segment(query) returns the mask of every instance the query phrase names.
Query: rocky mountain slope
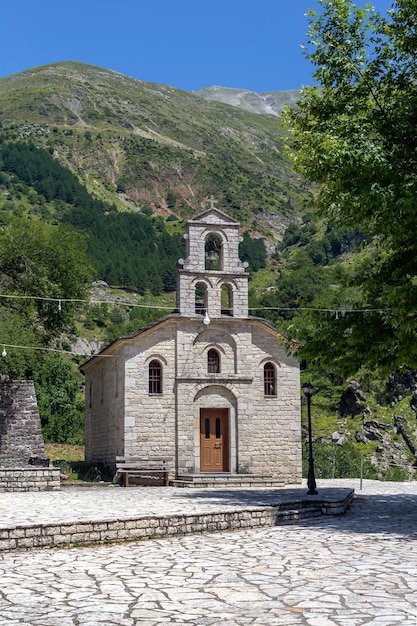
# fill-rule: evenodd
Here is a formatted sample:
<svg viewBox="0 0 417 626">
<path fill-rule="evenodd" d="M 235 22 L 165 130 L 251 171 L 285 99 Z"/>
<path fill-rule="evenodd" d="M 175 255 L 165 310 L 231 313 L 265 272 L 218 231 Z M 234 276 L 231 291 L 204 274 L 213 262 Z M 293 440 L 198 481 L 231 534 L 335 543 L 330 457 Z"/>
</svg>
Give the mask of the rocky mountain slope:
<svg viewBox="0 0 417 626">
<path fill-rule="evenodd" d="M 3 138 L 30 141 L 48 148 L 59 161 L 76 173 L 95 195 L 107 201 L 115 202 L 119 208 L 136 210 L 146 204 L 166 218 L 172 213 L 180 217 L 190 217 L 210 194 L 214 194 L 220 206 L 249 227 L 257 229 L 269 236 L 302 212 L 310 191 L 294 172 L 284 153 L 285 132 L 277 115 L 257 114 L 195 94 L 158 84 L 142 82 L 109 70 L 73 62 L 63 62 L 40 67 L 0 79 L 0 117 Z"/>
<path fill-rule="evenodd" d="M 198 96 L 210 101 L 216 101 L 235 106 L 254 113 L 280 116 L 285 106 L 294 104 L 299 99 L 299 91 L 292 91 L 270 92 L 258 93 L 246 90 L 216 86 L 212 86 L 195 92 Z"/>
</svg>

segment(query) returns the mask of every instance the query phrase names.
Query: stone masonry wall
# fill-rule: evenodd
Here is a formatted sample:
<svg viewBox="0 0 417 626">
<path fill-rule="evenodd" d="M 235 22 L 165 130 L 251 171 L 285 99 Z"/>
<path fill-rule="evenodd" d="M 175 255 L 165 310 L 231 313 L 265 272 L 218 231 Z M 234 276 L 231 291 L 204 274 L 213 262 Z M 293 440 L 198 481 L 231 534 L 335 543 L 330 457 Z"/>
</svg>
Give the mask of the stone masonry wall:
<svg viewBox="0 0 417 626">
<path fill-rule="evenodd" d="M 134 338 L 117 355 L 124 367 L 120 366 L 119 379 L 120 389 L 116 398 L 114 378 L 117 370 L 111 359 L 103 359 L 86 377 L 87 410 L 86 415 L 87 458 L 113 464 L 116 455 L 172 457 L 178 474 L 191 474 L 200 472 L 200 408 L 226 408 L 229 412 L 229 471 L 246 474 L 267 474 L 286 483 L 298 483 L 301 479 L 301 437 L 298 363 L 286 354 L 274 330 L 261 320 L 228 318 L 212 321 L 207 327 L 200 321 L 182 317 L 175 317 Z M 163 371 L 163 393 L 149 395 L 148 380 L 149 364 L 154 358 L 161 363 Z M 277 396 L 264 396 L 263 370 L 265 362 L 275 363 L 277 374 Z M 207 373 L 207 351 L 214 347 L 220 354 L 220 373 Z M 89 408 L 90 380 L 93 384 L 92 404 Z"/>
<path fill-rule="evenodd" d="M 102 463 L 106 465 L 112 465 L 117 455 L 122 456 L 124 452 L 125 441 L 124 420 L 124 363 L 116 354 L 113 358 L 104 358 L 97 360 L 95 364 L 86 371 L 86 400 L 85 423 L 85 460 L 90 463 Z"/>
<path fill-rule="evenodd" d="M 291 503 L 291 511 L 286 505 L 250 507 L 244 510 L 155 516 L 101 520 L 30 525 L 23 525 L 0 529 L 0 552 L 8 552 L 18 550 L 30 550 L 37 548 L 130 541 L 134 541 L 180 535 L 253 528 L 264 528 L 305 518 L 319 517 L 321 515 L 341 515 L 347 510 L 355 493 L 351 490 L 334 501 L 325 498 L 316 500 L 313 506 L 311 500 L 307 503 L 303 499 Z"/>
<path fill-rule="evenodd" d="M 35 457 L 46 460 L 46 455 L 35 391 L 33 381 L 8 381 L 0 383 L 0 468 L 29 466 L 31 458 Z"/>
<path fill-rule="evenodd" d="M 167 457 L 174 460 L 175 454 L 175 367 L 176 321 L 155 328 L 152 333 L 140 336 L 130 348 L 126 355 L 126 387 L 125 432 L 125 454 L 134 456 Z M 162 365 L 162 394 L 149 394 L 149 363 L 156 358 Z"/>
<path fill-rule="evenodd" d="M 60 470 L 56 467 L 33 467 L 31 468 L 0 468 L 0 492 L 50 491 L 60 490 Z"/>
<path fill-rule="evenodd" d="M 251 394 L 252 407 L 250 420 L 251 424 L 251 448 L 257 452 L 253 462 L 253 472 L 258 473 L 266 472 L 269 466 L 274 468 L 273 474 L 285 478 L 290 483 L 298 483 L 301 479 L 301 435 L 299 381 L 299 365 L 292 357 L 288 356 L 278 341 L 272 341 L 271 335 L 259 324 L 254 324 L 252 337 L 253 383 Z M 266 361 L 272 362 L 276 365 L 277 387 L 277 396 L 264 396 L 263 373 L 263 368 Z"/>
</svg>

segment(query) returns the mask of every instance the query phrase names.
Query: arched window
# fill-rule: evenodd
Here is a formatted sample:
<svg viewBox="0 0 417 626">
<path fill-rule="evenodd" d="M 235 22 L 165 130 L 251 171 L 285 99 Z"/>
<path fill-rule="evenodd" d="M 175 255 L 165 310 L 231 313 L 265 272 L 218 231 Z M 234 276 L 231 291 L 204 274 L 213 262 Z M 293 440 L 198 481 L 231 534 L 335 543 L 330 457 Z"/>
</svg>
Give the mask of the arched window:
<svg viewBox="0 0 417 626">
<path fill-rule="evenodd" d="M 274 364 L 269 362 L 264 365 L 264 396 L 277 396 L 276 373 L 276 368 Z"/>
<path fill-rule="evenodd" d="M 162 394 L 162 367 L 161 363 L 157 360 L 152 360 L 149 365 L 149 394 Z"/>
<path fill-rule="evenodd" d="M 214 349 L 210 349 L 207 354 L 208 373 L 220 373 L 220 356 L 218 351 Z"/>
</svg>

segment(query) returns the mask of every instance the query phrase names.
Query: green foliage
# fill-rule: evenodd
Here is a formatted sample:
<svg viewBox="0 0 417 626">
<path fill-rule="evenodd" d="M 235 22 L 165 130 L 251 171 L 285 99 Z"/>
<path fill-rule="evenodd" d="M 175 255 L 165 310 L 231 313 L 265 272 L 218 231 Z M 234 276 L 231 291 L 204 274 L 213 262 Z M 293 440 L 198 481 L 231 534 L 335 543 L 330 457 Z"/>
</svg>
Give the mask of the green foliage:
<svg viewBox="0 0 417 626">
<path fill-rule="evenodd" d="M 295 247 L 300 248 L 307 254 L 315 265 L 327 265 L 343 254 L 353 250 L 365 238 L 353 228 L 343 227 L 339 227 L 329 224 L 324 232 L 320 232 L 318 223 L 312 219 L 307 219 L 300 225 L 292 222 L 286 229 L 282 240 L 279 249 L 285 258 L 291 258 Z"/>
<path fill-rule="evenodd" d="M 176 204 L 177 198 L 176 194 L 170 190 L 168 190 L 166 196 L 166 200 L 168 208 L 173 209 L 174 209 Z"/>
<path fill-rule="evenodd" d="M 16 311 L 33 329 L 37 336 L 46 338 L 52 334 L 67 327 L 72 323 L 74 312 L 80 303 L 63 301 L 67 299 L 83 299 L 86 294 L 86 282 L 91 278 L 91 272 L 85 251 L 85 240 L 79 232 L 64 226 L 48 224 L 35 219 L 17 217 L 10 219 L 9 223 L 0 229 L 0 275 L 2 294 L 11 296 L 8 301 L 10 309 Z"/>
<path fill-rule="evenodd" d="M 1 169 L 16 176 L 27 185 L 31 187 L 48 202 L 52 200 L 58 200 L 71 205 L 83 207 L 88 206 L 104 212 L 105 205 L 102 201 L 92 198 L 85 187 L 79 182 L 76 176 L 54 159 L 48 151 L 36 147 L 33 143 L 13 142 L 2 142 L 0 146 L 0 159 Z"/>
<path fill-rule="evenodd" d="M 364 369 L 358 373 L 356 379 L 364 396 L 363 403 L 364 411 L 357 414 L 344 414 L 340 411 L 342 395 L 346 395 L 347 383 L 343 378 L 322 368 L 306 367 L 302 363 L 301 382 L 311 382 L 314 390 L 311 406 L 314 463 L 317 478 L 330 478 L 359 477 L 362 463 L 363 478 L 387 480 L 409 480 L 413 477 L 414 454 L 410 451 L 409 444 L 416 446 L 415 413 L 410 406 L 415 386 L 415 371 L 398 371 L 387 380 L 382 379 L 373 372 Z M 308 457 L 307 442 L 307 403 L 303 396 L 302 401 L 303 464 L 303 472 L 306 477 Z M 343 434 L 343 439 L 337 443 L 332 439 L 335 432 Z M 406 434 L 407 440 L 398 432 L 397 423 L 399 423 Z M 368 436 L 368 426 L 372 433 L 379 433 L 380 437 Z"/>
<path fill-rule="evenodd" d="M 84 440 L 84 400 L 79 391 L 79 385 L 75 379 L 70 365 L 61 355 L 53 353 L 47 353 L 33 362 L 33 377 L 35 385 L 38 404 L 45 441 L 50 441 L 73 444 L 82 444 Z"/>
<path fill-rule="evenodd" d="M 135 331 L 149 323 L 157 320 L 166 315 L 169 311 L 155 307 L 141 307 L 137 306 L 130 309 L 128 318 L 119 319 L 115 322 L 110 318 L 105 330 L 105 337 L 107 341 L 112 341 L 119 337 Z"/>
<path fill-rule="evenodd" d="M 168 234 L 162 221 L 152 220 L 136 213 L 116 213 L 113 207 L 93 198 L 73 173 L 61 165 L 46 151 L 31 144 L 3 142 L 0 146 L 0 163 L 3 170 L 24 182 L 28 196 L 34 188 L 44 201 L 53 202 L 59 219 L 77 229 L 78 247 L 71 262 L 72 272 L 77 257 L 82 260 L 86 244 L 88 254 L 98 276 L 109 283 L 133 288 L 144 294 L 148 290 L 155 294 L 175 289 L 175 265 L 182 252 L 180 237 Z M 61 250 L 63 243 L 59 233 L 65 230 L 69 241 L 69 228 L 55 227 L 56 233 L 54 254 L 57 258 L 56 272 L 64 278 L 68 274 L 58 259 L 63 255 L 68 256 L 68 244 L 63 254 Z M 39 223 L 37 237 L 45 236 L 49 226 Z M 15 272 L 20 275 L 23 259 L 19 262 L 19 254 L 13 262 L 18 266 Z M 32 258 L 30 262 L 34 269 L 33 276 L 40 279 L 38 267 Z M 56 287 L 55 295 L 64 297 L 67 290 Z M 25 247 L 15 238 L 11 245 L 18 245 L 23 256 Z M 53 320 L 53 310 L 46 304 L 49 323 Z M 42 255 L 48 254 L 46 244 L 41 242 Z M 28 242 L 32 239 L 23 234 L 24 239 Z M 89 236 L 83 237 L 82 232 Z"/>
<path fill-rule="evenodd" d="M 325 317 L 316 320 L 315 330 L 302 336 L 298 328 L 297 339 L 304 343 L 299 354 L 310 360 L 341 368 L 346 373 L 354 373 L 363 363 L 389 372 L 397 365 L 416 365 L 417 350 L 414 338 L 417 328 L 417 259 L 415 198 L 417 194 L 417 136 L 415 132 L 417 101 L 417 68 L 416 43 L 417 6 L 407 0 L 398 0 L 388 17 L 380 16 L 370 4 L 361 9 L 350 0 L 320 0 L 320 14 L 310 13 L 309 45 L 306 57 L 317 67 L 314 75 L 319 86 L 306 89 L 296 107 L 287 113 L 287 121 L 293 133 L 293 160 L 296 166 L 309 180 L 319 184 L 316 204 L 321 214 L 341 228 L 354 228 L 368 237 L 367 245 L 345 276 L 345 301 L 348 309 L 366 309 L 365 313 L 347 313 L 342 321 Z"/>
<path fill-rule="evenodd" d="M 266 267 L 266 251 L 264 243 L 262 239 L 251 238 L 247 232 L 245 232 L 242 240 L 239 246 L 239 256 L 242 262 L 248 262 L 249 266 L 249 271 L 255 272 L 262 268 Z"/>
<path fill-rule="evenodd" d="M 332 275 L 321 267 L 315 266 L 309 256 L 305 255 L 299 255 L 295 264 L 289 268 L 284 268 L 276 282 L 276 290 L 264 294 L 260 300 L 260 305 L 268 308 L 264 313 L 266 318 L 276 322 L 279 319 L 290 320 L 297 314 L 297 310 L 307 308 L 312 305 L 320 295 L 326 292 L 332 279 Z"/>
<path fill-rule="evenodd" d="M 293 222 L 291 222 L 286 229 L 281 243 L 280 249 L 284 249 L 290 246 L 292 246 L 300 242 L 302 235 L 302 229 L 300 225 Z"/>
<path fill-rule="evenodd" d="M 315 442 L 313 445 L 313 452 L 315 475 L 317 479 L 344 478 L 356 478 L 360 476 L 361 458 L 360 452 L 351 444 L 338 445 L 334 443 L 319 443 Z M 305 442 L 303 445 L 303 476 L 307 478 L 308 468 L 308 446 Z M 368 474 L 370 473 L 371 468 L 367 466 Z M 372 476 L 367 475 L 367 479 Z M 375 471 L 373 477 L 375 477 Z"/>
<path fill-rule="evenodd" d="M 142 294 L 148 291 L 155 295 L 164 291 L 168 292 L 174 290 L 176 285 L 176 261 L 184 254 L 180 236 L 168 234 L 163 219 L 154 216 L 150 207 L 144 207 L 143 214 L 113 211 L 114 207 L 92 197 L 74 174 L 60 164 L 46 150 L 21 142 L 3 142 L 0 146 L 0 162 L 3 170 L 24 183 L 27 197 L 34 190 L 55 207 L 57 217 L 78 230 L 81 244 L 81 231 L 87 234 L 87 252 L 99 278 L 111 284 L 134 289 Z M 250 268 L 253 272 L 266 265 L 265 247 L 262 240 L 255 240 L 246 235 L 241 247 L 243 259 L 250 261 Z M 168 204 L 173 207 L 176 201 L 176 195 L 169 189 L 167 195 Z M 49 307 L 47 314 L 49 322 L 53 319 L 53 310 Z M 57 271 L 64 275 L 62 265 L 58 264 Z M 38 235 L 47 228 L 40 225 Z M 12 181 L 6 177 L 4 181 L 6 185 Z"/>
<path fill-rule="evenodd" d="M 18 309 L 17 311 L 11 302 L 7 299 L 2 298 L 0 308 L 0 336 L 3 343 L 7 345 L 7 356 L 1 358 L 0 365 L 0 372 L 6 374 L 12 379 L 26 379 L 31 378 L 32 369 L 31 364 L 31 352 L 18 348 L 8 347 L 11 346 L 27 346 L 40 347 L 41 345 L 35 329 L 29 325 L 25 316 Z"/>
<path fill-rule="evenodd" d="M 43 350 L 44 346 L 40 345 L 34 332 L 29 329 L 25 320 L 13 311 L 1 306 L 0 333 L 2 338 L 7 344 L 11 343 L 14 347 L 7 346 L 7 356 L 1 357 L 0 368 L 1 373 L 7 374 L 13 379 L 34 380 L 38 405 L 44 437 L 48 441 L 75 443 L 84 443 L 84 400 L 79 391 L 79 385 L 69 362 L 62 354 Z"/>
<path fill-rule="evenodd" d="M 112 213 L 104 215 L 92 207 L 81 209 L 73 209 L 67 213 L 66 220 L 77 228 L 83 228 L 88 234 L 88 253 L 94 261 L 98 276 L 109 284 L 132 288 L 143 294 L 148 290 L 155 295 L 164 291 L 172 291 L 175 287 L 175 272 L 176 262 L 183 252 L 180 236 L 169 235 L 165 229 L 164 223 L 160 224 L 145 216 L 135 213 Z"/>
</svg>

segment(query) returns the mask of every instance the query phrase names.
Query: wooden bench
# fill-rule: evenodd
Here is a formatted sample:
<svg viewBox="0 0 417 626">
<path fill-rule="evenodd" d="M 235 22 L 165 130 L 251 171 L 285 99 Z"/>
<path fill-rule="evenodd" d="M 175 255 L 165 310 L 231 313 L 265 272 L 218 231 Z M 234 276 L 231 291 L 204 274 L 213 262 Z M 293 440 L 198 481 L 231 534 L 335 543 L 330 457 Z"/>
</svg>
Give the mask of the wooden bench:
<svg viewBox="0 0 417 626">
<path fill-rule="evenodd" d="M 113 482 L 118 483 L 121 477 L 123 486 L 129 487 L 129 476 L 135 476 L 153 480 L 163 476 L 164 484 L 167 487 L 169 483 L 169 465 L 173 458 L 166 457 L 128 457 L 116 456 L 116 473 Z"/>
</svg>

